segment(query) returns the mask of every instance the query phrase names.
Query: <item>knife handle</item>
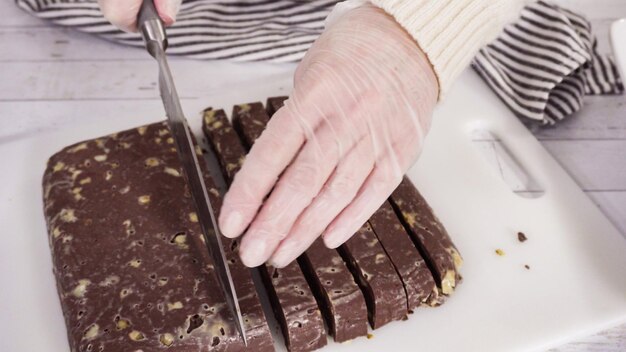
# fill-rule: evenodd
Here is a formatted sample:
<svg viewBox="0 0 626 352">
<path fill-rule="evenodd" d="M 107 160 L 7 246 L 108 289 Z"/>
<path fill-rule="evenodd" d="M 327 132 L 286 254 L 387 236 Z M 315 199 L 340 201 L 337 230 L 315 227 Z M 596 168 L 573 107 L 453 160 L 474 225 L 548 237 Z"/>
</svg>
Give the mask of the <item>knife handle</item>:
<svg viewBox="0 0 626 352">
<path fill-rule="evenodd" d="M 165 51 L 167 47 L 167 38 L 164 25 L 155 7 L 153 0 L 143 0 L 137 19 L 137 24 L 139 29 L 142 34 L 148 52 L 154 57 L 156 57 L 156 50 L 159 49 Z"/>
</svg>

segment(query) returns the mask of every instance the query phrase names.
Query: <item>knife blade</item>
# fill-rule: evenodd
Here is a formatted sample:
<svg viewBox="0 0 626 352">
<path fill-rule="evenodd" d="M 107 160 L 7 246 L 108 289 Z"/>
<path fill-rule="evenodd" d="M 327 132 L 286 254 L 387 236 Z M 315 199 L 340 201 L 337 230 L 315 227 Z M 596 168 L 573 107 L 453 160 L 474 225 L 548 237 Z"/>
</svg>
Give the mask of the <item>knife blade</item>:
<svg viewBox="0 0 626 352">
<path fill-rule="evenodd" d="M 138 26 L 143 36 L 147 51 L 156 59 L 159 69 L 159 83 L 160 93 L 166 113 L 169 127 L 171 131 L 195 206 L 198 219 L 208 251 L 214 262 L 214 268 L 228 306 L 244 344 L 247 345 L 244 326 L 240 308 L 231 274 L 226 259 L 221 240 L 221 236 L 202 175 L 190 130 L 187 121 L 184 116 L 165 53 L 167 46 L 167 38 L 163 24 L 159 17 L 152 0 L 144 0 L 138 16 Z"/>
</svg>

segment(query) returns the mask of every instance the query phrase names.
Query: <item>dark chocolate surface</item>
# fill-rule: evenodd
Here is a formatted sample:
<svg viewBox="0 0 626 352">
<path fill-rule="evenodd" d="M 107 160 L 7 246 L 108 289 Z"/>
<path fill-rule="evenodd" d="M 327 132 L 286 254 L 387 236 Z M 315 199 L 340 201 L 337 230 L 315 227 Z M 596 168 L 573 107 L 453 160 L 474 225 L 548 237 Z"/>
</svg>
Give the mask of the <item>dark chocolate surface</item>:
<svg viewBox="0 0 626 352">
<path fill-rule="evenodd" d="M 322 318 L 314 296 L 298 264 L 295 262 L 283 269 L 276 269 L 262 266 L 260 270 L 270 297 L 275 315 L 281 326 L 287 346 L 290 351 L 308 351 L 320 348 L 326 344 L 327 340 Z M 203 129 L 209 142 L 216 154 L 227 183 L 231 183 L 240 167 L 245 153 L 245 149 L 236 133 L 231 126 L 226 116 L 220 111 L 206 110 L 204 114 Z M 249 125 L 259 126 L 253 118 L 257 115 L 252 115 L 250 119 L 243 119 L 241 127 L 245 133 Z"/>
<path fill-rule="evenodd" d="M 256 103 L 242 104 L 234 106 L 232 120 L 233 125 L 241 137 L 244 143 L 248 148 L 251 147 L 255 140 L 259 138 L 269 120 L 269 117 L 261 102 L 254 102 Z"/>
<path fill-rule="evenodd" d="M 407 314 L 407 301 L 403 285 L 396 271 L 376 236 L 367 222 L 345 243 L 338 249 L 346 262 L 364 293 L 368 310 L 368 317 L 372 328 L 376 329 L 392 321 L 405 318 Z"/>
<path fill-rule="evenodd" d="M 423 303 L 425 303 L 429 297 L 437 292 L 436 284 L 430 271 L 425 262 L 401 223 L 389 202 L 385 202 L 372 216 L 369 221 L 372 228 L 399 275 L 404 285 L 407 298 L 409 312 L 413 310 Z"/>
<path fill-rule="evenodd" d="M 311 246 L 298 260 L 318 301 L 327 323 L 331 334 L 336 342 L 344 342 L 358 337 L 367 335 L 367 309 L 363 294 L 343 260 L 336 250 L 327 248 L 319 238 Z"/>
<path fill-rule="evenodd" d="M 228 185 L 234 179 L 235 175 L 239 170 L 244 161 L 246 152 L 238 136 L 223 110 L 218 110 L 206 109 L 203 114 L 203 131 L 209 143 L 213 149 L 217 157 L 225 179 Z"/>
<path fill-rule="evenodd" d="M 200 239 L 201 234 L 192 202 L 181 173 L 179 160 L 169 131 L 163 122 L 72 145 L 62 150 L 50 158 L 43 180 L 45 211 L 53 260 L 54 272 L 72 351 L 152 351 L 163 349 L 174 351 L 196 351 L 201 347 L 216 351 L 245 351 L 213 271 L 213 265 Z M 274 350 L 265 317 L 250 311 L 244 319 L 252 350 Z M 245 307 L 249 299 L 242 296 L 241 305 Z"/>
<path fill-rule="evenodd" d="M 275 351 L 274 343 L 255 285 L 252 278 L 251 269 L 246 267 L 241 261 L 238 251 L 238 247 L 239 239 L 233 239 L 222 237 L 222 242 L 237 294 L 244 324 L 249 323 L 249 317 L 263 317 L 259 320 L 263 325 L 258 328 L 266 330 L 267 334 L 260 334 L 254 339 L 247 338 L 247 349 L 253 351 Z M 219 211 L 221 210 L 222 198 L 217 186 L 211 177 L 205 177 L 205 184 L 215 213 L 219 218 Z M 225 145 L 220 148 L 227 154 L 226 150 L 231 150 L 232 146 Z M 221 118 L 227 118 L 222 110 L 215 111 Z M 203 127 L 205 134 L 209 124 L 205 123 Z M 230 168 L 234 174 L 239 167 L 240 162 L 235 170 Z M 206 121 L 208 109 L 204 115 L 204 121 Z M 234 133 L 231 127 L 230 132 Z M 217 126 L 215 123 L 211 126 Z"/>
<path fill-rule="evenodd" d="M 436 281 L 443 294 L 448 295 L 452 293 L 460 277 L 459 270 L 462 264 L 462 259 L 444 227 L 436 217 L 430 207 L 409 179 L 405 177 L 389 199 L 414 241 L 421 248 L 426 260 L 431 268 Z"/>
<path fill-rule="evenodd" d="M 282 97 L 271 97 L 267 99 L 266 108 L 267 113 L 269 117 L 273 116 L 284 104 L 284 102 L 289 98 L 285 96 L 280 96 Z"/>
<path fill-rule="evenodd" d="M 327 344 L 326 332 L 320 311 L 316 301 L 300 268 L 295 261 L 281 269 L 275 268 L 268 265 L 262 265 L 259 269 L 269 295 L 275 315 L 281 327 L 288 351 L 294 352 L 299 351 L 311 351 L 321 348 Z"/>
</svg>

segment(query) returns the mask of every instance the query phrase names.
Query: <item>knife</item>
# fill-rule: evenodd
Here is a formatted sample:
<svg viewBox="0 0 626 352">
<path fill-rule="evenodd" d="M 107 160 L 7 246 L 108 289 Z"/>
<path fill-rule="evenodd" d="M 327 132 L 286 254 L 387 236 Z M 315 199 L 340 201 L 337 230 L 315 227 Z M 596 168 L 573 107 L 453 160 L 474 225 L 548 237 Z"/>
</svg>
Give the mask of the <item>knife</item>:
<svg viewBox="0 0 626 352">
<path fill-rule="evenodd" d="M 189 186 L 208 251 L 214 262 L 215 270 L 225 297 L 228 306 L 234 318 L 238 330 L 245 345 L 247 345 L 242 316 L 232 278 L 227 262 L 220 237 L 221 237 L 199 165 L 192 137 L 185 118 L 169 67 L 165 53 L 167 46 L 167 38 L 164 27 L 152 0 L 144 0 L 140 9 L 138 17 L 138 27 L 143 37 L 148 52 L 157 60 L 159 68 L 159 83 L 160 93 L 167 116 L 167 121 L 175 142 L 176 148 Z"/>
</svg>

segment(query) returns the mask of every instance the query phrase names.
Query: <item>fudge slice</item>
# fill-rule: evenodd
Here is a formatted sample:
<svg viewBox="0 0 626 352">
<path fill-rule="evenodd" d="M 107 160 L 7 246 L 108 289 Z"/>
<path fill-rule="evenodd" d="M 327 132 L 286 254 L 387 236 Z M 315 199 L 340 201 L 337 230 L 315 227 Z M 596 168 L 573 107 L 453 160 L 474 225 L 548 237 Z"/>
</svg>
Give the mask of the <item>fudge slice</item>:
<svg viewBox="0 0 626 352">
<path fill-rule="evenodd" d="M 447 295 L 451 294 L 460 278 L 459 270 L 462 264 L 462 259 L 458 251 L 452 242 L 447 232 L 424 199 L 409 179 L 405 177 L 401 183 L 391 196 L 390 200 L 409 234 L 420 250 L 432 271 L 438 286 L 443 294 Z"/>
<path fill-rule="evenodd" d="M 289 351 L 312 351 L 320 348 L 328 344 L 321 314 L 316 301 L 300 268 L 297 263 L 294 262 L 280 269 L 265 265 L 259 267 L 260 273 L 268 293 L 275 316 L 278 321 L 285 339 L 286 346 Z"/>
<path fill-rule="evenodd" d="M 230 184 L 241 167 L 245 158 L 245 150 L 237 134 L 233 128 L 226 115 L 224 110 L 215 110 L 208 108 L 203 113 L 203 123 L 202 128 L 205 135 L 217 158 L 224 177 L 227 184 Z"/>
<path fill-rule="evenodd" d="M 48 227 L 54 272 L 72 351 L 153 351 L 163 349 L 174 351 L 197 351 L 200 345 L 214 351 L 246 351 L 238 333 L 222 293 L 206 248 L 200 239 L 201 232 L 192 200 L 183 177 L 173 139 L 165 123 L 158 123 L 75 144 L 62 150 L 51 157 L 43 178 L 44 210 Z M 269 346 L 254 341 L 272 341 L 263 316 L 249 316 L 246 331 L 251 345 L 250 350 L 273 350 Z M 242 310 L 246 309 L 247 300 L 242 300 Z"/>
<path fill-rule="evenodd" d="M 267 99 L 266 107 L 266 111 L 268 115 L 270 118 L 283 106 L 285 101 L 289 98 L 285 96 L 280 96 L 282 97 L 271 97 Z"/>
<path fill-rule="evenodd" d="M 327 341 L 322 318 L 316 301 L 298 264 L 294 262 L 282 270 L 264 266 L 259 269 L 270 298 L 275 315 L 281 327 L 287 347 L 291 351 L 309 351 L 323 347 Z M 208 109 L 204 111 L 203 129 L 209 142 L 215 152 L 227 184 L 231 183 L 240 167 L 246 151 L 223 111 L 216 111 Z M 251 120 L 245 120 L 243 126 L 244 130 Z"/>
<path fill-rule="evenodd" d="M 373 230 L 399 275 L 404 285 L 408 306 L 409 313 L 423 303 L 427 302 L 431 294 L 437 295 L 436 284 L 428 267 L 402 225 L 389 202 L 385 202 L 370 218 L 369 222 Z"/>
<path fill-rule="evenodd" d="M 407 300 L 402 282 L 369 224 L 366 222 L 351 238 L 338 249 L 346 262 L 364 293 L 368 310 L 368 318 L 373 329 L 379 328 L 392 321 L 404 319 L 407 315 Z"/>
<path fill-rule="evenodd" d="M 366 336 L 368 319 L 367 310 L 363 294 L 343 260 L 336 250 L 327 248 L 319 238 L 311 245 L 309 249 L 298 258 L 299 262 L 318 301 L 320 307 L 324 315 L 331 334 L 336 342 L 344 342 L 360 336 Z"/>
<path fill-rule="evenodd" d="M 233 107 L 232 123 L 237 132 L 247 147 L 251 147 L 255 140 L 259 138 L 269 120 L 269 117 L 263 105 L 259 102 L 237 105 Z"/>
<path fill-rule="evenodd" d="M 238 252 L 239 239 L 234 239 L 222 237 L 222 242 L 234 284 L 237 293 L 244 325 L 247 330 L 253 327 L 267 331 L 267 334 L 260 335 L 253 339 L 247 336 L 248 349 L 254 351 L 275 351 L 274 342 L 254 283 L 252 277 L 251 269 L 247 268 L 241 261 Z M 222 203 L 222 197 L 213 179 L 209 177 L 205 177 L 205 183 L 214 211 L 218 218 Z M 204 118 L 203 130 L 207 136 L 207 127 L 211 121 L 209 118 L 212 113 L 207 114 L 207 109 Z M 232 147 L 225 145 L 216 146 L 212 145 L 213 148 L 219 147 L 223 154 L 228 154 Z M 229 166 L 227 169 L 234 173 L 239 169 L 241 160 L 234 166 Z M 213 112 L 226 118 L 223 110 L 218 110 Z M 233 133 L 232 128 L 229 130 Z"/>
</svg>

